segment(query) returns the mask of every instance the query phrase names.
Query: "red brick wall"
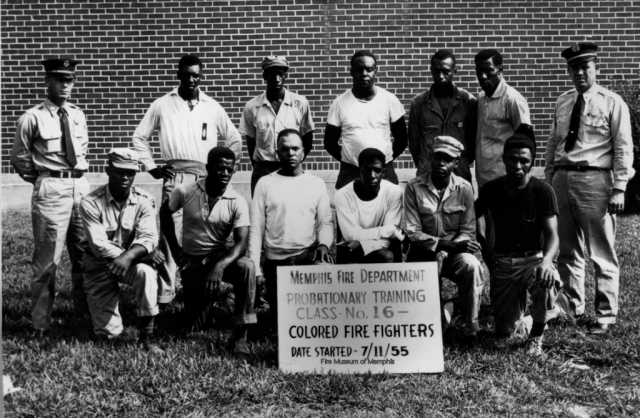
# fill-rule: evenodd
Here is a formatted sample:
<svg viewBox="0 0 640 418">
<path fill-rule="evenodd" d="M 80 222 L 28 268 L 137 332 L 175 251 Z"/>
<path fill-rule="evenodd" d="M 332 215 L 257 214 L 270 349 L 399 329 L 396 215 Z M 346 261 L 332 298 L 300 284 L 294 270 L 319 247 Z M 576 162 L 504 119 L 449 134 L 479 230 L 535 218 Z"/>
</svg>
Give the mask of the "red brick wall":
<svg viewBox="0 0 640 418">
<path fill-rule="evenodd" d="M 438 48 L 451 48 L 458 57 L 457 84 L 475 94 L 479 91 L 473 70 L 473 55 L 482 48 L 496 48 L 504 53 L 506 80 L 528 99 L 541 150 L 546 140 L 554 102 L 559 94 L 571 88 L 560 51 L 570 44 L 587 38 L 601 45 L 601 73 L 598 80 L 604 85 L 638 79 L 640 60 L 640 3 L 636 1 L 485 1 L 453 0 L 445 2 L 429 1 L 358 0 L 254 1 L 248 0 L 218 1 L 2 0 L 1 22 L 2 38 L 2 172 L 11 172 L 9 159 L 16 121 L 23 111 L 44 99 L 41 59 L 61 55 L 72 56 L 82 61 L 72 101 L 84 109 L 89 119 L 91 171 L 103 171 L 105 150 L 118 143 L 130 143 L 131 135 L 151 102 L 177 85 L 174 75 L 177 59 L 185 53 L 199 54 L 206 66 L 202 88 L 221 103 L 237 127 L 244 103 L 264 89 L 259 63 L 266 54 L 285 54 L 292 64 L 288 88 L 309 98 L 317 127 L 314 150 L 307 161 L 307 169 L 334 169 L 338 167 L 323 149 L 322 140 L 327 111 L 334 98 L 349 88 L 348 59 L 356 49 L 372 49 L 379 57 L 378 84 L 395 93 L 408 110 L 411 98 L 430 86 L 429 58 Z M 399 168 L 413 168 L 408 152 L 400 158 Z M 248 169 L 248 160 L 244 157 L 242 169 Z"/>
</svg>

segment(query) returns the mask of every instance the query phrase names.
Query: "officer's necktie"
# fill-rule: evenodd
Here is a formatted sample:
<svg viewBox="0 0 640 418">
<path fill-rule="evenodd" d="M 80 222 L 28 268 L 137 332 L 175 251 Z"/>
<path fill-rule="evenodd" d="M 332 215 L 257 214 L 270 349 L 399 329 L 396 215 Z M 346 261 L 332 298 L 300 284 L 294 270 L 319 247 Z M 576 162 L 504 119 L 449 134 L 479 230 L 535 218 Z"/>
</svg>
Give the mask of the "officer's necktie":
<svg viewBox="0 0 640 418">
<path fill-rule="evenodd" d="M 570 152 L 574 148 L 578 138 L 578 134 L 580 125 L 582 106 L 584 102 L 583 94 L 579 94 L 577 99 L 572 110 L 569 129 L 569 133 L 566 138 L 565 145 L 565 152 Z"/>
<path fill-rule="evenodd" d="M 73 169 L 77 165 L 77 161 L 74 143 L 71 133 L 68 114 L 65 108 L 61 108 L 57 111 L 60 117 L 61 125 L 61 129 L 64 137 L 61 143 L 64 148 L 65 154 L 66 152 L 66 157 Z"/>
</svg>

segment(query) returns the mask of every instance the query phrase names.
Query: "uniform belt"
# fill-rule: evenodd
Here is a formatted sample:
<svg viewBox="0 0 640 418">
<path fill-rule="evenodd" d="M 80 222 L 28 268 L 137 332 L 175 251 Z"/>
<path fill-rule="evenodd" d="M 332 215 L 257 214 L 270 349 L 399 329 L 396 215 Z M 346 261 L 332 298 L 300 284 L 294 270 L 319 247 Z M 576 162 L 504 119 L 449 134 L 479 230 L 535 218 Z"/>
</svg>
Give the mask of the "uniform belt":
<svg viewBox="0 0 640 418">
<path fill-rule="evenodd" d="M 40 173 L 46 173 L 50 176 L 48 177 L 57 178 L 79 178 L 83 177 L 84 172 L 74 171 L 68 171 L 70 172 L 62 171 L 54 171 L 48 170 L 50 171 L 44 171 Z"/>
<path fill-rule="evenodd" d="M 534 250 L 530 251 L 517 253 L 495 254 L 496 258 L 525 258 L 539 255 L 542 256 L 542 252 Z"/>
<path fill-rule="evenodd" d="M 586 166 L 566 165 L 561 165 L 555 167 L 554 171 L 562 170 L 567 171 L 576 171 L 580 172 L 591 171 L 608 171 L 612 170 L 608 168 L 603 168 L 591 166 Z"/>
</svg>

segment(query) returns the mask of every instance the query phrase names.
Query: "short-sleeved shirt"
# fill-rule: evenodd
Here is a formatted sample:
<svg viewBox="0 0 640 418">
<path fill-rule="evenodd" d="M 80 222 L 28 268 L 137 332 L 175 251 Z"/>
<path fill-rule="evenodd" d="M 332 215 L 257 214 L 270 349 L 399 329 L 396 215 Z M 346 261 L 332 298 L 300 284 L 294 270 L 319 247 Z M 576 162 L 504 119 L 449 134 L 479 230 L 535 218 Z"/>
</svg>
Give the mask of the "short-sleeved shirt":
<svg viewBox="0 0 640 418">
<path fill-rule="evenodd" d="M 542 251 L 544 242 L 543 229 L 543 219 L 558 214 L 556 197 L 552 187 L 545 182 L 532 176 L 525 189 L 514 195 L 509 194 L 504 185 L 505 177 L 501 177 L 487 183 L 480 191 L 479 197 L 476 203 L 476 213 L 479 218 L 489 210 L 494 222 L 496 241 L 494 250 L 497 254 L 518 253 L 530 251 Z"/>
<path fill-rule="evenodd" d="M 213 251 L 225 248 L 227 240 L 234 229 L 250 225 L 249 211 L 247 201 L 243 198 L 228 185 L 224 193 L 210 210 L 206 191 L 206 177 L 200 181 L 187 185 L 181 184 L 176 187 L 169 200 L 169 209 L 174 212 L 183 207 L 183 252 L 190 256 L 197 256 L 209 254 Z"/>
<path fill-rule="evenodd" d="M 367 148 L 376 148 L 385 154 L 387 163 L 393 160 L 393 155 L 390 125 L 405 115 L 405 109 L 395 95 L 380 87 L 376 86 L 376 95 L 372 100 L 368 101 L 357 99 L 349 89 L 334 101 L 329 110 L 327 123 L 342 129 L 341 138 L 342 146 L 341 157 L 343 162 L 358 166 L 358 157 L 361 151 Z"/>
<path fill-rule="evenodd" d="M 239 132 L 256 139 L 256 146 L 252 158 L 256 161 L 279 161 L 277 154 L 277 136 L 283 129 L 297 129 L 302 136 L 314 130 L 314 125 L 308 101 L 305 97 L 285 90 L 285 96 L 277 114 L 264 93 L 249 101 L 245 106 L 240 122 Z"/>
<path fill-rule="evenodd" d="M 478 123 L 476 141 L 476 175 L 479 188 L 489 181 L 506 174 L 502 157 L 504 144 L 508 138 L 512 136 L 521 124 L 530 124 L 530 114 L 527 102 L 520 93 L 510 86 L 502 79 L 500 83 L 491 97 L 487 97 L 484 91 L 478 95 Z"/>
</svg>

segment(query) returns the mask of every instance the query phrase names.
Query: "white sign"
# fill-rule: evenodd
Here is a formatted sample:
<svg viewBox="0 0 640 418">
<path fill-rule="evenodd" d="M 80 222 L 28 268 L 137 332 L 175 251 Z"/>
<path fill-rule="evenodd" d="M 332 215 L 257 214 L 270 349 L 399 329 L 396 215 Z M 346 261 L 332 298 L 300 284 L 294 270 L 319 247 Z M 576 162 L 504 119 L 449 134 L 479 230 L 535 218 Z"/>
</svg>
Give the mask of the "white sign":
<svg viewBox="0 0 640 418">
<path fill-rule="evenodd" d="M 346 373 L 381 372 L 398 373 L 440 373 L 444 371 L 439 288 L 436 262 L 426 263 L 290 266 L 278 267 L 278 305 L 279 367 L 284 372 Z"/>
</svg>

